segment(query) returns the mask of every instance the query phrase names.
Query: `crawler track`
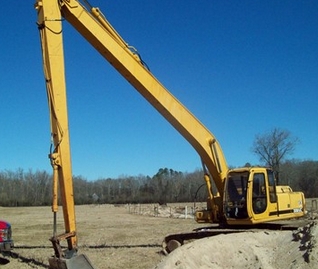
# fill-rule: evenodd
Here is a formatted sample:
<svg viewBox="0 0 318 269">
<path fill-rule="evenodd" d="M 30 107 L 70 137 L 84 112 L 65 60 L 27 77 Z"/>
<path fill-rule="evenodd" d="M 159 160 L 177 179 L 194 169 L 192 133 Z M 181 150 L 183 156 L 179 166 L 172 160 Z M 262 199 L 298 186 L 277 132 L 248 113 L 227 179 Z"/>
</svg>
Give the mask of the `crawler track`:
<svg viewBox="0 0 318 269">
<path fill-rule="evenodd" d="M 291 220 L 276 222 L 272 222 L 251 226 L 232 226 L 222 227 L 218 225 L 206 227 L 196 229 L 191 232 L 185 233 L 172 234 L 165 237 L 162 243 L 162 250 L 165 255 L 167 255 L 178 247 L 186 243 L 186 242 L 222 234 L 238 233 L 247 232 L 257 232 L 267 230 L 296 230 L 301 227 L 303 227 L 312 221 L 308 219 L 298 219 L 296 220 Z"/>
</svg>

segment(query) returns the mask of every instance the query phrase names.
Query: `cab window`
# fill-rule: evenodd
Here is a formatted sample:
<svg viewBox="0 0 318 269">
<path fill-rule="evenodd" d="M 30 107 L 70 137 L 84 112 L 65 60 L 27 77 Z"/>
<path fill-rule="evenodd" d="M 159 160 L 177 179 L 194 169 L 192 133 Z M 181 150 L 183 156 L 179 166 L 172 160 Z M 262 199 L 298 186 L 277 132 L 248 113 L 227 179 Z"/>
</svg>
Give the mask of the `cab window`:
<svg viewBox="0 0 318 269">
<path fill-rule="evenodd" d="M 266 209 L 267 205 L 266 192 L 265 175 L 262 173 L 255 173 L 253 177 L 252 197 L 252 207 L 255 214 L 259 214 L 264 212 Z"/>
<path fill-rule="evenodd" d="M 277 201 L 276 190 L 276 186 L 275 179 L 273 171 L 268 170 L 267 172 L 268 176 L 269 193 L 270 202 L 272 203 L 276 203 Z"/>
</svg>

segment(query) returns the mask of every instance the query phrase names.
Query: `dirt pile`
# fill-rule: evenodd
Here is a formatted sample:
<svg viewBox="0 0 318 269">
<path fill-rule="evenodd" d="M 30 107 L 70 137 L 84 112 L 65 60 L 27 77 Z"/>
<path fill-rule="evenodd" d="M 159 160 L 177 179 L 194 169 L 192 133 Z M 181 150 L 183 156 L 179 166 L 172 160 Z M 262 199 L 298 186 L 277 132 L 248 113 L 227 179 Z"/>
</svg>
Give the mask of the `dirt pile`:
<svg viewBox="0 0 318 269">
<path fill-rule="evenodd" d="M 184 245 L 172 252 L 159 263 L 154 269 L 162 269 L 173 268 L 182 269 L 205 268 L 221 269 L 222 268 L 250 269 L 261 268 L 267 269 L 286 268 L 298 269 L 309 268 L 309 269 L 318 268 L 318 228 L 317 221 L 312 221 L 311 223 L 295 231 L 271 231 L 247 232 L 234 234 L 220 235 L 195 241 Z"/>
</svg>

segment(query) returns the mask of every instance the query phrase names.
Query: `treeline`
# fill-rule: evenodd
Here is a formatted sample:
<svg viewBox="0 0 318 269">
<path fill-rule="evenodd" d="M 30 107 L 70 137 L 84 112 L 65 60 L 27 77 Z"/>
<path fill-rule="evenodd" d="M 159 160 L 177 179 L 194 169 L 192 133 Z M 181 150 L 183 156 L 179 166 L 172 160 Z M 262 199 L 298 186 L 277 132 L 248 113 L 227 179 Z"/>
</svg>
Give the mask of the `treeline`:
<svg viewBox="0 0 318 269">
<path fill-rule="evenodd" d="M 141 175 L 137 176 L 125 176 L 115 179 L 109 178 L 90 181 L 81 176 L 73 176 L 73 183 L 75 204 L 110 203 L 158 203 L 163 204 L 169 202 L 183 202 L 196 200 L 203 201 L 208 197 L 205 188 L 201 188 L 196 197 L 195 196 L 198 189 L 203 183 L 203 176 L 202 171 L 197 171 L 190 173 L 184 173 L 175 171 L 171 169 L 164 168 L 159 170 L 153 177 Z M 34 172 L 30 170 L 26 172 L 19 168 L 16 172 L 5 170 L 0 173 L 0 206 L 34 206 L 51 205 L 52 201 L 52 175 L 44 171 L 38 171 Z"/>
<path fill-rule="evenodd" d="M 312 161 L 310 160 L 306 161 L 292 160 L 288 160 L 281 164 L 280 175 L 280 185 L 288 185 L 292 187 L 294 191 L 298 190 L 304 192 L 306 198 L 318 197 L 318 161 Z"/>
<path fill-rule="evenodd" d="M 176 202 L 205 201 L 207 194 L 204 183 L 202 170 L 198 170 L 191 173 L 185 173 L 166 168 L 161 168 L 154 176 L 125 176 L 115 179 L 108 178 L 90 181 L 81 176 L 73 176 L 75 204 L 110 203 L 157 203 L 162 204 Z M 38 171 L 34 172 L 30 170 L 26 172 L 19 168 L 16 172 L 5 170 L 0 172 L 0 206 L 36 206 L 51 205 L 52 179 L 52 175 L 44 171 Z M 280 175 L 280 185 L 289 185 L 295 190 L 303 191 L 306 197 L 318 197 L 318 161 L 306 161 L 290 160 L 281 164 Z"/>
<path fill-rule="evenodd" d="M 165 168 L 159 170 L 153 177 L 140 175 L 135 177 L 131 176 L 123 177 L 116 179 L 101 179 L 94 181 L 88 181 L 80 177 L 74 177 L 75 204 L 100 203 L 158 203 L 163 204 L 169 202 L 180 202 L 193 201 L 196 191 L 203 182 L 203 175 L 201 171 L 196 171 L 192 173 L 184 173 L 175 171 L 172 169 Z M 196 196 L 201 201 L 206 199 L 207 194 L 204 190 Z"/>
</svg>

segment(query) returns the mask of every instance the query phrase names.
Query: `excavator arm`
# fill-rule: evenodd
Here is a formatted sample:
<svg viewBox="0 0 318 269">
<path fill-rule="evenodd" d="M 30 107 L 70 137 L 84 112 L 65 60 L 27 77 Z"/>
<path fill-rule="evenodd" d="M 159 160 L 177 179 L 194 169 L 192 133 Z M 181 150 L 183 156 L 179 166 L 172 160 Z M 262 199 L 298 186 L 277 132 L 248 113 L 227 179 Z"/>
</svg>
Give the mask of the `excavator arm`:
<svg viewBox="0 0 318 269">
<path fill-rule="evenodd" d="M 190 111 L 179 102 L 151 73 L 145 66 L 136 52 L 118 34 L 105 18 L 98 8 L 89 7 L 90 12 L 76 0 L 60 1 L 60 8 L 63 16 L 110 64 L 114 66 L 123 77 L 165 118 L 194 148 L 202 159 L 215 182 L 219 192 L 223 193 L 223 185 L 228 169 L 225 158 L 219 144 L 213 134 L 196 118 L 192 115 Z"/>
<path fill-rule="evenodd" d="M 45 79 L 49 106 L 52 138 L 52 149 L 49 155 L 53 169 L 53 203 L 52 210 L 54 214 L 54 222 L 56 227 L 57 197 L 57 187 L 59 183 L 65 227 L 65 233 L 61 235 L 56 235 L 56 228 L 54 230 L 52 241 L 57 259 L 51 267 L 58 267 L 59 259 L 68 258 L 76 256 L 77 246 L 76 228 L 72 178 L 71 157 L 69 135 L 63 49 L 62 20 L 66 20 L 133 86 L 194 148 L 201 158 L 206 173 L 205 177 L 211 202 L 214 198 L 211 189 L 211 177 L 213 180 L 219 193 L 223 195 L 224 183 L 228 170 L 227 164 L 220 146 L 213 134 L 206 129 L 204 125 L 165 88 L 152 74 L 144 64 L 135 49 L 126 43 L 108 22 L 98 8 L 92 8 L 85 0 L 85 6 L 76 0 L 37 0 L 35 6 L 38 13 L 38 27 L 40 31 Z M 61 239 L 66 239 L 68 243 L 68 248 L 67 252 L 62 252 L 59 243 Z M 217 219 L 218 209 L 212 209 L 213 218 Z"/>
<path fill-rule="evenodd" d="M 35 4 L 38 11 L 38 20 L 37 22 L 40 34 L 45 79 L 50 117 L 50 121 L 52 141 L 52 148 L 49 156 L 53 169 L 53 202 L 52 209 L 55 219 L 58 208 L 57 203 L 57 188 L 59 184 L 63 209 L 63 213 L 65 225 L 65 233 L 64 238 L 67 238 L 69 250 L 76 250 L 77 246 L 75 222 L 75 216 L 73 191 L 70 145 L 69 136 L 67 106 L 64 67 L 63 42 L 62 35 L 62 18 L 58 1 L 39 1 Z M 56 228 L 54 228 L 54 236 L 56 239 Z"/>
</svg>

